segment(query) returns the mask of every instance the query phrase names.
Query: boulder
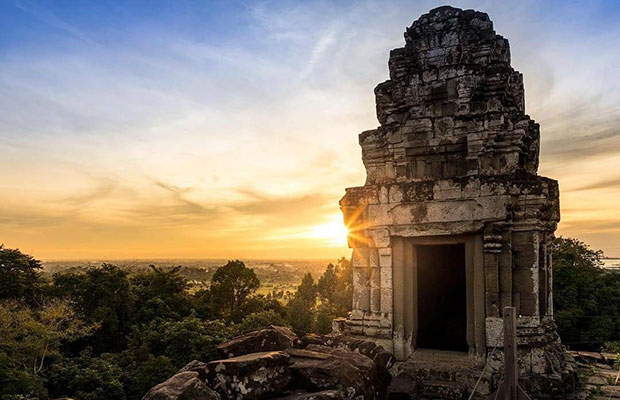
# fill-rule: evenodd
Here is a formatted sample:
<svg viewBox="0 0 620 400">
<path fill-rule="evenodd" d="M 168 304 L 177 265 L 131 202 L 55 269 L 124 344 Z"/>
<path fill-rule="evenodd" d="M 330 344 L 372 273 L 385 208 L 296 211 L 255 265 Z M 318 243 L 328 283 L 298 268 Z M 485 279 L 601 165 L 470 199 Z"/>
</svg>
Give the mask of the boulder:
<svg viewBox="0 0 620 400">
<path fill-rule="evenodd" d="M 291 386 L 295 388 L 304 389 L 310 392 L 315 392 L 327 390 L 341 390 L 345 399 L 361 398 L 369 400 L 375 399 L 375 389 L 363 371 L 345 358 L 335 355 L 307 350 L 291 349 L 287 351 L 291 358 L 292 363 L 290 367 L 293 376 Z"/>
<path fill-rule="evenodd" d="M 395 360 L 392 354 L 388 352 L 382 347 L 370 341 L 355 341 L 348 342 L 358 346 L 355 351 L 349 350 L 340 341 L 340 347 L 333 348 L 327 346 L 309 345 L 306 349 L 308 350 L 327 353 L 341 357 L 352 363 L 361 370 L 370 381 L 378 398 L 384 398 L 391 381 L 392 376 L 388 369 L 392 366 Z"/>
<path fill-rule="evenodd" d="M 207 383 L 225 399 L 259 399 L 272 398 L 281 393 L 291 380 L 291 372 L 288 368 L 290 358 L 288 354 L 276 351 L 255 353 L 221 360 L 209 362 L 206 369 Z"/>
<path fill-rule="evenodd" d="M 311 344 L 322 345 L 326 344 L 325 343 L 325 339 L 323 335 L 313 334 L 315 333 L 309 333 L 302 337 L 301 340 L 302 344 L 304 348 Z"/>
<path fill-rule="evenodd" d="M 235 338 L 230 341 L 220 344 L 217 348 L 218 353 L 225 358 L 239 356 L 257 352 L 276 351 L 282 351 L 294 347 L 299 340 L 295 334 L 291 329 L 272 325 L 267 328 L 250 332 Z"/>
<path fill-rule="evenodd" d="M 332 348 L 327 346 L 315 345 L 309 345 L 305 350 L 311 351 L 334 355 L 342 358 L 349 362 L 361 370 L 365 373 L 370 375 L 374 374 L 374 369 L 375 369 L 373 361 L 369 358 L 359 353 L 352 352 L 352 351 L 341 348 Z"/>
<path fill-rule="evenodd" d="M 362 354 L 342 348 L 332 348 L 327 346 L 309 345 L 307 350 L 325 353 L 339 357 L 352 364 L 360 370 L 361 370 L 367 386 L 374 388 L 376 397 L 383 398 L 391 379 L 391 374 L 382 367 L 375 364 L 372 359 Z"/>
<path fill-rule="evenodd" d="M 206 370 L 207 366 L 207 364 L 203 362 L 197 360 L 193 360 L 185 366 L 178 371 L 177 374 L 183 372 L 191 371 L 193 372 L 197 372 L 202 380 L 205 380 L 207 376 Z"/>
<path fill-rule="evenodd" d="M 374 360 L 379 365 L 383 366 L 387 369 L 391 368 L 395 361 L 395 359 L 393 355 L 382 347 L 371 341 L 345 335 L 329 336 L 324 343 L 335 348 L 342 348 L 361 353 Z"/>
<path fill-rule="evenodd" d="M 329 345 L 336 348 L 345 348 L 350 350 L 354 350 L 358 348 L 366 340 L 356 338 L 351 336 L 343 335 L 337 335 L 339 336 L 334 336 L 329 339 L 327 343 Z"/>
<path fill-rule="evenodd" d="M 177 374 L 160 384 L 150 389 L 142 400 L 219 400 L 220 396 L 212 390 L 201 380 L 198 372 L 190 371 L 177 373 Z"/>
</svg>

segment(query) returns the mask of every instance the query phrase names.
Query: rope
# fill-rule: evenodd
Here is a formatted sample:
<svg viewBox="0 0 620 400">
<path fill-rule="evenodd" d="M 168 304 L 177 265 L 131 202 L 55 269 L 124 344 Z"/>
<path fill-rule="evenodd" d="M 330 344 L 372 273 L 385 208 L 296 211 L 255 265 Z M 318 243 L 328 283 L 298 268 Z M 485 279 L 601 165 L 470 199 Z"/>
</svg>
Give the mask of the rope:
<svg viewBox="0 0 620 400">
<path fill-rule="evenodd" d="M 485 365 L 473 389 L 468 398 L 468 400 L 472 399 L 481 380 L 486 371 L 489 364 L 488 360 L 492 358 L 499 345 L 499 339 L 491 352 L 485 363 Z M 504 332 L 504 326 L 502 326 L 502 330 L 499 335 L 501 338 Z"/>
</svg>

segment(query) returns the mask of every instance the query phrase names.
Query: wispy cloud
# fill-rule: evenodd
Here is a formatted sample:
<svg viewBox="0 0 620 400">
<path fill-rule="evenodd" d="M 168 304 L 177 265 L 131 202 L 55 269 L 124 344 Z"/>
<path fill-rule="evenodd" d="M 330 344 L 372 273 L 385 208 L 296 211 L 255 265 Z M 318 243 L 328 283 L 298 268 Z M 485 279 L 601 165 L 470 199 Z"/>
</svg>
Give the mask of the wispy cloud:
<svg viewBox="0 0 620 400">
<path fill-rule="evenodd" d="M 49 9 L 43 6 L 39 3 L 33 0 L 16 0 L 14 3 L 17 8 L 31 15 L 39 21 L 52 27 L 63 31 L 74 37 L 92 45 L 97 44 L 82 33 L 83 32 L 59 18 Z"/>
<path fill-rule="evenodd" d="M 95 22 L 105 18 L 106 4 L 98 4 L 97 13 L 79 12 L 84 5 L 72 4 L 70 10 L 45 2 L 26 0 L 13 3 L 34 27 L 11 39 L 19 43 L 0 57 L 0 234 L 45 256 L 67 256 L 92 249 L 92 254 L 142 254 L 212 256 L 230 254 L 318 256 L 311 241 L 298 237 L 339 212 L 338 201 L 346 187 L 363 184 L 364 176 L 356 134 L 377 125 L 372 88 L 389 77 L 386 62 L 390 49 L 403 45 L 403 31 L 417 16 L 442 3 L 438 1 L 268 2 L 235 3 L 234 12 L 204 4 L 196 14 L 196 5 L 178 1 L 176 15 L 162 14 L 154 18 L 132 17 L 120 23 L 116 17 L 140 14 L 128 3 L 115 4 L 114 28 L 103 32 Z M 472 6 L 490 13 L 497 31 L 511 41 L 514 67 L 525 74 L 528 112 L 541 123 L 542 145 L 541 171 L 561 181 L 563 205 L 568 211 L 561 226 L 563 234 L 582 232 L 586 219 L 606 220 L 599 210 L 617 214 L 616 195 L 605 189 L 618 184 L 614 163 L 620 159 L 620 78 L 618 54 L 610 44 L 620 40 L 620 23 L 595 30 L 597 18 L 602 18 L 604 2 L 591 2 L 576 9 L 571 4 L 528 1 L 513 4 L 482 0 Z M 593 245 L 611 250 L 620 237 L 610 233 L 604 241 L 597 236 Z M 59 34 L 51 37 L 35 31 L 40 25 Z M 455 6 L 472 7 L 471 2 L 456 1 Z M 281 237 L 280 245 L 264 239 Z M 99 40 L 110 35 L 116 40 Z"/>
</svg>

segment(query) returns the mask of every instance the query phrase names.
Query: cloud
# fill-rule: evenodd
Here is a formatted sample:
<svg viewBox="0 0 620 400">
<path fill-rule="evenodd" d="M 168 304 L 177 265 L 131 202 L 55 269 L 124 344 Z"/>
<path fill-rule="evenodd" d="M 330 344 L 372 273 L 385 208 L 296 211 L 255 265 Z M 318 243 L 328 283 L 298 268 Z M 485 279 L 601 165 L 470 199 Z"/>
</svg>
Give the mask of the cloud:
<svg viewBox="0 0 620 400">
<path fill-rule="evenodd" d="M 571 189 L 565 190 L 566 192 L 573 191 L 582 191 L 602 189 L 620 189 L 620 178 L 613 178 L 615 179 L 604 180 L 589 184 L 581 186 Z"/>
<path fill-rule="evenodd" d="M 59 18 L 50 10 L 31 0 L 17 0 L 14 4 L 19 9 L 31 15 L 38 20 L 52 27 L 63 31 L 78 39 L 88 43 L 90 46 L 96 43 L 87 37 L 78 29 Z"/>
<path fill-rule="evenodd" d="M 73 208 L 73 207 L 78 208 L 86 207 L 96 201 L 103 199 L 112 193 L 118 186 L 118 182 L 111 180 L 105 180 L 98 185 L 94 190 L 81 194 L 77 194 L 60 199 L 58 202 Z"/>
<path fill-rule="evenodd" d="M 338 213 L 338 201 L 346 187 L 364 184 L 364 172 L 356 134 L 376 126 L 373 87 L 388 78 L 387 59 L 390 49 L 404 45 L 403 30 L 440 1 L 340 2 L 245 2 L 235 29 L 205 26 L 202 15 L 184 12 L 181 4 L 176 15 L 166 17 L 165 23 L 153 24 L 140 17 L 115 27 L 114 39 L 94 45 L 90 39 L 107 36 L 82 13 L 59 13 L 56 8 L 29 1 L 15 3 L 36 21 L 67 36 L 63 46 L 55 46 L 59 38 L 40 35 L 34 43 L 25 39 L 0 58 L 0 145 L 4 154 L 0 164 L 0 203 L 4 225 L 13 230 L 0 232 L 45 246 L 46 240 L 31 233 L 41 227 L 61 226 L 96 249 L 146 248 L 158 246 L 157 252 L 215 254 L 201 246 L 212 244 L 218 249 L 243 249 L 254 246 L 266 256 L 276 244 L 265 245 L 260 237 L 294 236 Z M 580 209 L 576 202 L 590 190 L 618 183 L 612 172 L 598 170 L 596 183 L 581 184 L 591 163 L 619 152 L 620 96 L 619 55 L 610 44 L 620 40 L 620 28 L 610 25 L 598 32 L 591 29 L 603 3 L 591 2 L 585 15 L 569 5 L 553 6 L 530 0 L 514 4 L 484 1 L 472 6 L 489 12 L 497 31 L 511 41 L 514 66 L 525 74 L 528 112 L 541 123 L 542 149 L 541 167 L 567 187 L 578 187 L 563 194 L 562 203 L 571 209 Z M 86 228 L 101 232 L 101 244 L 83 232 Z M 230 24 L 230 15 L 211 15 L 223 25 Z M 129 16 L 135 11 L 127 4 L 119 6 Z M 574 229 L 568 212 L 565 227 Z M 457 1 L 456 6 L 472 7 L 469 3 Z M 184 29 L 170 29 L 175 22 Z M 300 248 L 309 244 L 298 239 Z"/>
</svg>

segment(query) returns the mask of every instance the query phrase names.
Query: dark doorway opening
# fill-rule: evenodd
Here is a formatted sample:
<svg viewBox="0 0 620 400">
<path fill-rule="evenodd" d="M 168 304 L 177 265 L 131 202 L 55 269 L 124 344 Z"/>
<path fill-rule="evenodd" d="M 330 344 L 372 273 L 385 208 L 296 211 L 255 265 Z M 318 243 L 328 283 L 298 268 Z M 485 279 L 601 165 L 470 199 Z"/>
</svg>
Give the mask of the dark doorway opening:
<svg viewBox="0 0 620 400">
<path fill-rule="evenodd" d="M 454 245 L 430 245 L 416 246 L 418 273 L 418 331 L 416 347 L 421 348 L 457 351 L 468 351 L 466 336 L 467 326 L 466 303 L 466 278 L 465 247 L 462 243 Z"/>
</svg>

